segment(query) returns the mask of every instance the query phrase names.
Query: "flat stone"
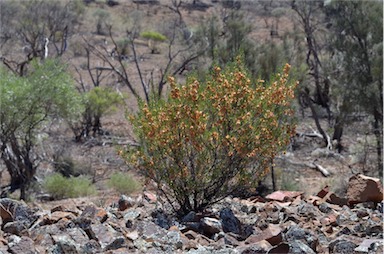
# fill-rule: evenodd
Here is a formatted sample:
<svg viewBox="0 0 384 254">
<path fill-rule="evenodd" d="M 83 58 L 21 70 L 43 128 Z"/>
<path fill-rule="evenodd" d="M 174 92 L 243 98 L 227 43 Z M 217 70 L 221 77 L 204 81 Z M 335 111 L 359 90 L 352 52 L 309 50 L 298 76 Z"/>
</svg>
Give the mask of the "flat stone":
<svg viewBox="0 0 384 254">
<path fill-rule="evenodd" d="M 359 253 L 368 253 L 373 251 L 377 251 L 375 249 L 375 245 L 383 245 L 383 240 L 381 239 L 364 239 L 363 242 L 359 243 L 361 244 L 353 250 Z"/>
<path fill-rule="evenodd" d="M 148 201 L 150 203 L 155 203 L 157 202 L 157 198 L 155 194 L 151 192 L 147 191 L 144 191 L 143 196 L 144 194 L 144 199 Z"/>
<path fill-rule="evenodd" d="M 366 176 L 361 174 L 352 176 L 349 180 L 349 183 L 347 192 L 347 196 L 349 204 L 353 205 L 354 204 L 371 201 L 377 203 L 383 201 L 383 187 L 380 179 Z"/>
<path fill-rule="evenodd" d="M 70 212 L 56 211 L 52 213 L 49 217 L 49 218 L 51 221 L 51 223 L 55 223 L 62 219 L 62 218 L 66 218 L 70 220 L 75 219 L 75 215 L 74 214 Z"/>
<path fill-rule="evenodd" d="M 273 246 L 277 245 L 282 242 L 283 238 L 281 230 L 279 226 L 274 224 L 269 224 L 267 228 L 261 231 L 259 231 L 254 234 L 250 236 L 245 240 L 245 244 L 253 244 L 261 241 L 264 240 L 268 241 Z"/>
<path fill-rule="evenodd" d="M 266 199 L 279 201 L 282 202 L 290 201 L 299 196 L 303 194 L 303 192 L 291 191 L 276 191 L 266 196 Z"/>
</svg>

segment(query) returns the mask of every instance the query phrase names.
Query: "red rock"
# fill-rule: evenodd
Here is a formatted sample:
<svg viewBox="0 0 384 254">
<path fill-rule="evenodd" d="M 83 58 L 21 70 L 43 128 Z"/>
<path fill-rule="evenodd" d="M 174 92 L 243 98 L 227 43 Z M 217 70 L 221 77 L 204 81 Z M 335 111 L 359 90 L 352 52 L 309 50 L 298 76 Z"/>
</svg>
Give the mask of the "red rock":
<svg viewBox="0 0 384 254">
<path fill-rule="evenodd" d="M 307 198 L 306 199 L 307 202 L 312 204 L 316 206 L 318 206 L 322 199 L 321 197 L 317 196 L 311 196 L 313 195 L 310 196 Z"/>
<path fill-rule="evenodd" d="M 317 197 L 322 198 L 323 198 L 328 194 L 329 190 L 329 186 L 325 186 L 317 195 Z"/>
<path fill-rule="evenodd" d="M 119 211 L 125 211 L 125 210 L 134 206 L 135 202 L 131 197 L 127 197 L 126 195 L 121 195 L 120 199 L 118 201 L 118 207 Z"/>
<path fill-rule="evenodd" d="M 332 225 L 336 225 L 337 216 L 334 214 L 328 214 L 328 215 L 320 219 L 320 221 L 323 226 Z"/>
<path fill-rule="evenodd" d="M 263 197 L 259 196 L 255 196 L 250 198 L 249 197 L 249 201 L 253 203 L 258 203 L 256 202 L 265 203 L 266 201 Z"/>
<path fill-rule="evenodd" d="M 190 240 L 195 240 L 198 236 L 199 235 L 195 232 L 191 230 L 190 230 L 186 232 L 185 231 L 184 236 Z"/>
<path fill-rule="evenodd" d="M 180 231 L 178 227 L 176 225 L 172 225 L 169 229 L 169 231 L 175 231 L 179 232 Z"/>
<path fill-rule="evenodd" d="M 266 198 L 270 200 L 274 200 L 278 201 L 285 202 L 292 200 L 297 197 L 303 194 L 303 192 L 291 191 L 276 191 L 266 196 Z"/>
<path fill-rule="evenodd" d="M 349 183 L 347 192 L 348 204 L 353 205 L 359 203 L 367 202 L 371 201 L 377 203 L 383 201 L 383 188 L 382 184 L 378 178 L 369 177 L 361 174 L 352 176 L 349 180 Z"/>
<path fill-rule="evenodd" d="M 155 203 L 157 202 L 157 198 L 156 195 L 151 192 L 145 191 L 144 190 L 144 194 L 143 192 L 144 197 L 147 201 L 151 203 Z"/>
<path fill-rule="evenodd" d="M 55 223 L 64 218 L 70 219 L 71 220 L 75 218 L 75 215 L 69 212 L 56 211 L 51 214 L 50 219 L 53 222 L 51 223 Z"/>
<path fill-rule="evenodd" d="M 267 228 L 266 229 L 259 232 L 248 237 L 245 241 L 246 244 L 253 244 L 261 241 L 264 240 L 268 241 L 273 246 L 277 245 L 282 242 L 282 234 L 281 230 L 279 226 L 274 224 L 269 224 Z"/>
<path fill-rule="evenodd" d="M 105 222 L 108 218 L 108 214 L 107 214 L 106 210 L 102 209 L 103 208 L 98 208 L 95 217 L 96 215 L 96 219 L 100 221 L 101 223 Z"/>
</svg>

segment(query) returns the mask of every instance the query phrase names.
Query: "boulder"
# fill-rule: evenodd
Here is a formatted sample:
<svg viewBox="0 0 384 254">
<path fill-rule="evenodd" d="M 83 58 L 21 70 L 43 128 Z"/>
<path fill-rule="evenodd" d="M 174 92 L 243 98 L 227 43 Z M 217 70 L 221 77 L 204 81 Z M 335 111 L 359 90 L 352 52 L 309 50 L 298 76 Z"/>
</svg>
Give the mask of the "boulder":
<svg viewBox="0 0 384 254">
<path fill-rule="evenodd" d="M 360 174 L 358 174 L 353 176 L 349 179 L 349 183 L 347 191 L 348 204 L 353 205 L 359 203 L 367 202 L 371 201 L 377 203 L 383 201 L 383 187 L 380 179 L 367 176 Z"/>
<path fill-rule="evenodd" d="M 223 231 L 226 232 L 231 232 L 240 235 L 241 233 L 241 224 L 238 218 L 237 219 L 231 209 L 227 208 L 225 208 L 220 211 L 220 217 L 222 225 Z"/>
</svg>

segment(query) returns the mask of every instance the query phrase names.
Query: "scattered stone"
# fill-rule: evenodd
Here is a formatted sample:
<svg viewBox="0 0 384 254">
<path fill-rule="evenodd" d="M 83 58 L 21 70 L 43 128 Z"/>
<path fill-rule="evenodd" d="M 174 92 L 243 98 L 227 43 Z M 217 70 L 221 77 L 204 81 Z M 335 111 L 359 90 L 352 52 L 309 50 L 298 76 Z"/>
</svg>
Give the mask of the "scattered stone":
<svg viewBox="0 0 384 254">
<path fill-rule="evenodd" d="M 218 220 L 214 218 L 207 217 L 203 217 L 200 222 L 201 228 L 204 234 L 210 237 L 215 234 L 218 233 L 223 230 L 223 228 L 222 223 Z"/>
<path fill-rule="evenodd" d="M 382 184 L 378 178 L 369 177 L 361 174 L 352 176 L 349 180 L 349 183 L 347 192 L 348 204 L 353 205 L 359 203 L 372 201 L 376 203 L 383 201 L 383 188 Z"/>
<path fill-rule="evenodd" d="M 254 197 L 245 200 L 228 197 L 202 213 L 191 212 L 180 219 L 170 213 L 165 212 L 164 204 L 155 205 L 144 198 L 140 205 L 132 204 L 121 212 L 118 207 L 103 208 L 84 201 L 56 205 L 51 209 L 35 211 L 22 202 L 5 199 L 0 199 L 0 207 L 2 226 L 0 233 L 0 253 L 116 253 L 245 253 L 382 253 L 383 247 L 381 243 L 383 236 L 383 215 L 380 211 L 380 206 L 371 200 L 358 203 L 350 207 L 334 200 L 328 189 L 324 188 L 318 195 L 303 199 L 300 195 L 293 198 L 289 196 L 278 198 L 286 201 L 271 200 L 267 201 Z M 77 207 L 68 209 L 68 205 Z"/>
<path fill-rule="evenodd" d="M 312 233 L 307 230 L 303 230 L 305 229 L 298 227 L 300 226 L 290 226 L 287 231 L 284 235 L 284 239 L 289 242 L 289 241 L 298 240 L 303 240 L 312 250 L 316 251 L 316 248 L 318 244 L 318 240 L 316 236 Z"/>
<path fill-rule="evenodd" d="M 120 211 L 124 211 L 129 208 L 133 207 L 135 204 L 135 200 L 134 200 L 130 197 L 125 196 L 127 195 L 121 195 L 120 199 L 118 201 L 118 210 Z"/>
<path fill-rule="evenodd" d="M 145 199 L 150 203 L 156 203 L 157 201 L 157 199 L 156 195 L 151 192 L 147 191 L 143 191 L 145 192 L 143 194 Z"/>
</svg>

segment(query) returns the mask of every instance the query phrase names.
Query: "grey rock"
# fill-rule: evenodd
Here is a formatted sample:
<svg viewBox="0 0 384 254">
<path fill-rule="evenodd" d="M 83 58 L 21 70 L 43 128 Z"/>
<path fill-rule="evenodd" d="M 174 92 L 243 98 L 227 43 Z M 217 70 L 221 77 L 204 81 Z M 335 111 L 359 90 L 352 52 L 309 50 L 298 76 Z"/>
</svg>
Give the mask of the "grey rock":
<svg viewBox="0 0 384 254">
<path fill-rule="evenodd" d="M 256 243 L 245 246 L 247 247 L 242 247 L 238 248 L 239 252 L 242 254 L 252 254 L 265 253 L 272 248 L 272 245 L 268 242 L 269 241 L 263 240 Z"/>
<path fill-rule="evenodd" d="M 224 232 L 231 232 L 237 234 L 241 234 L 241 224 L 239 220 L 234 214 L 231 209 L 227 208 L 225 208 L 220 211 L 220 216 L 222 227 Z"/>
<path fill-rule="evenodd" d="M 22 227 L 28 228 L 31 227 L 34 222 L 39 218 L 39 216 L 23 202 L 7 198 L 1 198 L 0 201 L 0 214 L 3 224 L 5 224 L 9 222 L 18 222 L 18 225 L 11 230 Z"/>
<path fill-rule="evenodd" d="M 90 226 L 88 235 L 99 243 L 102 249 L 106 249 L 104 250 L 111 249 L 120 248 L 124 243 L 124 239 L 121 234 L 115 230 L 109 225 L 100 224 L 96 224 L 96 225 L 92 224 Z M 121 243 L 121 239 L 123 239 L 123 243 Z"/>
<path fill-rule="evenodd" d="M 364 240 L 359 245 L 359 246 L 354 249 L 355 252 L 362 253 L 370 253 L 374 252 L 377 253 L 381 253 L 383 252 L 378 252 L 381 246 L 381 248 L 383 247 L 383 243 L 382 239 L 366 239 Z"/>
<path fill-rule="evenodd" d="M 138 219 L 140 217 L 141 213 L 139 210 L 135 209 L 132 209 L 128 211 L 124 216 L 124 220 L 126 221 L 130 220 L 131 221 Z"/>
<path fill-rule="evenodd" d="M 34 254 L 38 252 L 36 251 L 33 240 L 28 237 L 24 236 L 20 237 L 14 236 L 15 237 L 10 237 L 10 241 L 8 245 L 9 247 L 9 251 L 12 253 Z"/>
<path fill-rule="evenodd" d="M 153 211 L 152 214 L 151 214 L 154 219 L 154 222 L 161 227 L 165 229 L 169 229 L 173 224 L 172 219 L 167 215 L 160 209 Z"/>
<path fill-rule="evenodd" d="M 26 224 L 25 221 L 12 221 L 5 224 L 3 230 L 4 232 L 16 235 L 21 236 L 22 232 L 28 229 Z"/>
<path fill-rule="evenodd" d="M 168 243 L 175 247 L 175 249 L 181 249 L 183 245 L 183 241 L 182 241 L 180 233 L 176 231 L 171 231 L 167 233 Z"/>
<path fill-rule="evenodd" d="M 197 218 L 196 213 L 197 212 L 191 211 L 189 213 L 182 218 L 182 222 L 197 222 Z"/>
<path fill-rule="evenodd" d="M 358 247 L 356 244 L 350 241 L 343 239 L 336 239 L 329 244 L 329 252 L 332 253 L 345 254 L 349 254 L 353 253 L 355 248 Z"/>
<path fill-rule="evenodd" d="M 86 254 L 91 254 L 99 252 L 101 248 L 99 243 L 93 239 L 88 241 L 81 247 L 82 252 L 84 252 Z"/>
<path fill-rule="evenodd" d="M 53 239 L 56 244 L 54 250 L 54 252 L 66 254 L 75 253 L 79 253 L 80 247 L 80 245 L 76 244 L 74 240 L 73 242 L 73 239 L 67 235 L 58 235 L 52 236 Z"/>
<path fill-rule="evenodd" d="M 305 230 L 296 225 L 294 226 L 290 226 L 287 231 L 284 235 L 285 240 L 289 242 L 291 241 L 298 240 L 303 240 L 307 245 L 311 247 L 312 250 L 316 250 L 316 248 L 318 244 L 318 239 L 314 234 L 307 230 Z"/>
<path fill-rule="evenodd" d="M 303 241 L 298 240 L 294 240 L 290 242 L 289 243 L 290 248 L 289 253 L 302 254 L 315 254 L 316 252 L 307 245 L 303 243 Z"/>
<path fill-rule="evenodd" d="M 324 202 L 325 203 L 321 203 L 318 207 L 320 211 L 324 213 L 328 213 L 332 211 L 332 208 L 329 207 L 328 203 Z"/>
</svg>

